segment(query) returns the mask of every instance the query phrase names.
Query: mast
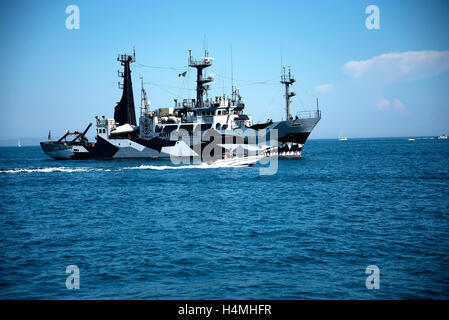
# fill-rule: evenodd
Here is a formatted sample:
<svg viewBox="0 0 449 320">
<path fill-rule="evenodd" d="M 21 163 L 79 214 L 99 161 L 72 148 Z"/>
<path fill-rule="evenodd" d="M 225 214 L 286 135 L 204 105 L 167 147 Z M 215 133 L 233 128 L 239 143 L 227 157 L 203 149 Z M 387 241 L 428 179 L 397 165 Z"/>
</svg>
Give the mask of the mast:
<svg viewBox="0 0 449 320">
<path fill-rule="evenodd" d="M 232 91 L 231 97 L 231 101 L 232 105 L 235 105 L 236 99 L 236 97 L 234 85 L 234 81 L 233 64 L 233 57 L 232 44 L 231 46 L 231 93 Z"/>
<path fill-rule="evenodd" d="M 117 61 L 120 61 L 122 66 L 125 68 L 123 72 L 118 71 L 118 75 L 124 79 L 123 86 L 119 81 L 119 88 L 123 89 L 122 97 L 120 101 L 117 105 L 114 110 L 114 119 L 116 123 L 122 125 L 127 123 L 131 125 L 136 125 L 135 109 L 134 104 L 132 85 L 131 76 L 130 63 L 135 62 L 135 50 L 133 50 L 133 56 L 122 54 L 117 57 Z"/>
<path fill-rule="evenodd" d="M 296 81 L 292 75 L 291 72 L 291 68 L 289 65 L 288 70 L 288 74 L 286 74 L 285 69 L 285 67 L 283 67 L 283 73 L 281 76 L 281 80 L 280 82 L 285 85 L 285 89 L 286 109 L 286 120 L 290 120 L 290 98 L 296 95 L 294 92 L 290 92 L 290 85 L 291 85 Z"/>
<path fill-rule="evenodd" d="M 144 115 L 143 114 L 144 104 L 144 96 L 143 81 L 143 77 L 140 77 L 141 81 L 141 95 L 140 112 L 140 116 Z"/>
<path fill-rule="evenodd" d="M 141 81 L 141 97 L 140 112 L 141 116 L 143 115 L 147 115 L 149 111 L 147 107 L 151 104 L 150 103 L 148 99 L 146 91 L 144 88 L 144 84 L 143 77 L 140 77 Z"/>
<path fill-rule="evenodd" d="M 202 60 L 196 60 L 192 58 L 191 54 L 191 50 L 189 50 L 189 66 L 197 69 L 197 80 L 196 93 L 197 91 L 196 105 L 194 105 L 198 108 L 204 107 L 204 103 L 203 98 L 205 92 L 206 94 L 210 86 L 205 84 L 211 82 L 214 80 L 211 76 L 207 76 L 203 75 L 203 69 L 211 66 L 211 60 L 215 59 L 207 56 L 209 51 L 205 50 L 205 56 L 200 59 Z"/>
</svg>

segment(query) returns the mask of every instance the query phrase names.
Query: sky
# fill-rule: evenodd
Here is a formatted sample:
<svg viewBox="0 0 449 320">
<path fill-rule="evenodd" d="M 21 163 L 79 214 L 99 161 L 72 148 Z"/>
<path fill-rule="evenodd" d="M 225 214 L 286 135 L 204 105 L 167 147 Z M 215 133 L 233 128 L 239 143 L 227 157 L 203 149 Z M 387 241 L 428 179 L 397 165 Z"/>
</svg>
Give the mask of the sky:
<svg viewBox="0 0 449 320">
<path fill-rule="evenodd" d="M 293 98 L 291 112 L 315 109 L 317 97 L 323 116 L 310 138 L 335 138 L 343 131 L 346 137 L 433 136 L 449 132 L 449 1 L 354 0 L 276 1 L 194 1 L 22 1 L 1 1 L 0 8 L 0 71 L 0 139 L 21 139 L 25 137 L 46 137 L 49 129 L 55 139 L 67 130 L 83 130 L 98 114 L 113 118 L 113 108 L 120 99 L 117 70 L 122 68 L 115 58 L 120 53 L 131 53 L 135 45 L 136 63 L 131 64 L 136 110 L 138 114 L 140 103 L 140 77 L 144 78 L 146 88 L 153 108 L 171 107 L 175 98 L 195 98 L 195 71 L 187 67 L 188 49 L 196 57 L 202 57 L 206 47 L 214 60 L 207 72 L 215 75 L 210 97 L 231 93 L 231 73 L 246 105 L 245 111 L 253 116 L 253 121 L 279 120 L 285 116 L 284 90 L 280 82 L 281 65 L 290 66 L 297 81 L 293 88 L 297 95 Z M 80 13 L 80 29 L 66 29 L 66 8 L 70 5 L 78 6 Z M 376 5 L 379 9 L 380 29 L 368 29 L 365 22 L 370 15 L 365 12 L 368 5 Z M 187 70 L 186 78 L 177 76 Z"/>
</svg>

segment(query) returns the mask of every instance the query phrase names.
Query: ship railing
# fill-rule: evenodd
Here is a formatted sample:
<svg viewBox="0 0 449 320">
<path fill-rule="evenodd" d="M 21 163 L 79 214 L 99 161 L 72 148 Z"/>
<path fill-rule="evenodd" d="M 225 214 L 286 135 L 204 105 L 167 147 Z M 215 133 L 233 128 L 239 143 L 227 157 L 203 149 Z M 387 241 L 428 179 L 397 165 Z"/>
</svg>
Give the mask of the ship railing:
<svg viewBox="0 0 449 320">
<path fill-rule="evenodd" d="M 209 82 L 213 81 L 213 77 L 211 76 L 204 76 L 200 77 L 199 81 L 204 82 Z"/>
<path fill-rule="evenodd" d="M 181 102 L 176 99 L 174 104 L 176 108 L 180 108 L 184 107 L 189 108 L 194 108 L 195 106 L 195 99 L 183 99 L 183 101 Z"/>
<path fill-rule="evenodd" d="M 318 118 L 321 118 L 321 110 L 312 110 L 308 111 L 300 111 L 296 113 L 296 116 L 300 119 Z"/>
<path fill-rule="evenodd" d="M 197 60 L 191 57 L 190 56 L 189 62 L 189 66 L 193 67 L 198 66 L 209 66 L 211 65 L 211 61 L 207 59 Z"/>
<path fill-rule="evenodd" d="M 292 83 L 296 82 L 295 78 L 291 76 L 287 75 L 282 75 L 281 78 L 281 83 Z"/>
</svg>

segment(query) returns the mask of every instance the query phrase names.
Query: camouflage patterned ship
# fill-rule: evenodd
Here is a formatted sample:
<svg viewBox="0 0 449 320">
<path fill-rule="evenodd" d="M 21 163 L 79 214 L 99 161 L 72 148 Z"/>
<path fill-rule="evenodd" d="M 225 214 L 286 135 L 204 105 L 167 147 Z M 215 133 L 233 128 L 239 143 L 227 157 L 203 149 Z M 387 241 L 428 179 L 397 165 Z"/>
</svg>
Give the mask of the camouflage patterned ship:
<svg viewBox="0 0 449 320">
<path fill-rule="evenodd" d="M 194 59 L 189 51 L 189 67 L 196 69 L 196 99 L 175 100 L 174 107 L 149 110 L 149 103 L 142 81 L 140 117 L 137 126 L 131 76 L 130 64 L 135 62 L 135 55 L 120 55 L 117 59 L 125 69 L 119 74 L 124 78 L 121 99 L 115 108 L 113 118 L 96 117 L 96 142 L 89 142 L 86 136 L 91 124 L 82 132 L 68 132 L 58 140 L 41 142 L 42 149 L 49 156 L 55 159 L 116 159 L 139 158 L 196 158 L 202 160 L 214 160 L 241 155 L 252 155 L 256 154 L 275 155 L 282 157 L 300 157 L 302 149 L 309 135 L 322 116 L 318 106 L 316 110 L 302 112 L 293 117 L 290 113 L 290 100 L 296 94 L 290 91 L 290 87 L 295 81 L 290 70 L 284 71 L 281 77 L 281 83 L 285 86 L 286 120 L 253 124 L 252 117 L 244 112 L 245 105 L 238 89 L 233 86 L 231 96 L 208 98 L 207 93 L 213 80 L 212 76 L 205 74 L 204 70 L 212 65 L 213 58 L 208 56 L 208 52 L 199 60 Z"/>
</svg>

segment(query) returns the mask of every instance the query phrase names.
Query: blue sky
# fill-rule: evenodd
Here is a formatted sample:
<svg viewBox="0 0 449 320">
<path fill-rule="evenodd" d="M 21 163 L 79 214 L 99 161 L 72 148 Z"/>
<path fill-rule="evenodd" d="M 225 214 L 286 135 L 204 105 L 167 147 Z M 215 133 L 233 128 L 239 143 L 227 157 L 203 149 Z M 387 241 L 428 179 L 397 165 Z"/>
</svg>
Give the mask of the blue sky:
<svg viewBox="0 0 449 320">
<path fill-rule="evenodd" d="M 113 109 L 121 94 L 117 87 L 117 53 L 132 53 L 132 46 L 136 47 L 137 63 L 131 66 L 137 111 L 140 99 L 140 75 L 148 82 L 146 86 L 153 107 L 171 107 L 174 98 L 194 98 L 194 73 L 191 69 L 186 78 L 178 78 L 178 72 L 187 71 L 187 51 L 191 48 L 195 57 L 202 57 L 205 44 L 215 61 L 210 73 L 216 73 L 212 96 L 230 93 L 231 78 L 231 45 L 233 54 L 234 78 L 246 103 L 246 112 L 253 115 L 254 121 L 270 118 L 277 120 L 284 116 L 283 89 L 279 83 L 281 56 L 284 64 L 291 65 L 297 80 L 292 108 L 293 112 L 315 108 L 315 100 L 318 96 L 324 117 L 310 137 L 317 138 L 335 138 L 342 128 L 347 137 L 423 136 L 449 133 L 449 1 L 286 1 L 281 4 L 276 1 L 10 1 L 0 3 L 0 34 L 2 41 L 0 91 L 0 139 L 17 139 L 25 137 L 45 137 L 50 128 L 54 136 L 62 135 L 66 129 L 81 130 L 98 115 L 113 116 Z M 365 8 L 372 3 L 380 8 L 380 30 L 368 30 L 365 26 Z M 65 28 L 66 6 L 76 4 L 80 10 L 80 30 L 69 30 Z M 140 65 L 170 67 L 174 69 L 147 68 Z"/>
</svg>

